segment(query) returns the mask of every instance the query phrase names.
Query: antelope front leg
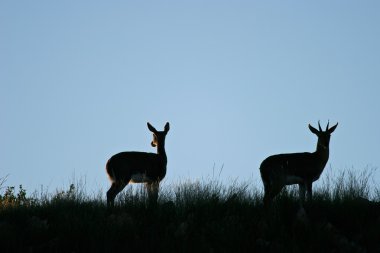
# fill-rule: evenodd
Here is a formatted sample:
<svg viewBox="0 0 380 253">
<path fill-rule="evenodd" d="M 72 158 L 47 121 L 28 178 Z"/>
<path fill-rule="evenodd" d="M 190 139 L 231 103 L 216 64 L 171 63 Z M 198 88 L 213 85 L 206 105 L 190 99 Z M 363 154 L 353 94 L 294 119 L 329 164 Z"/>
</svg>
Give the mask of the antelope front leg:
<svg viewBox="0 0 380 253">
<path fill-rule="evenodd" d="M 146 183 L 146 188 L 147 190 L 149 203 L 157 203 L 159 187 L 159 183 L 160 182 L 156 181 L 151 183 Z"/>
<path fill-rule="evenodd" d="M 306 187 L 307 193 L 307 199 L 310 203 L 312 200 L 312 183 L 310 182 L 311 183 L 307 183 L 306 185 L 307 189 Z"/>
<path fill-rule="evenodd" d="M 299 186 L 299 196 L 301 204 L 303 204 L 305 201 L 305 184 L 298 184 Z"/>
</svg>

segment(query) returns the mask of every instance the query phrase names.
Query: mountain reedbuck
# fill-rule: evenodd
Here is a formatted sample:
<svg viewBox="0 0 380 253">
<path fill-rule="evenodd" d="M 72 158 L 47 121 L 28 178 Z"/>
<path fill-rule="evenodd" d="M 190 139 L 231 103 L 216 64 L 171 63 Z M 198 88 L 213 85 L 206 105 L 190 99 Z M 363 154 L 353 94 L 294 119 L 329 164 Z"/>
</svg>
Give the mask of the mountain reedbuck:
<svg viewBox="0 0 380 253">
<path fill-rule="evenodd" d="M 280 154 L 271 156 L 267 158 L 261 163 L 260 170 L 261 176 L 264 186 L 264 205 L 268 206 L 276 195 L 287 185 L 298 184 L 301 203 L 305 202 L 305 189 L 306 191 L 309 202 L 312 198 L 312 183 L 317 180 L 318 180 L 325 167 L 329 157 L 329 145 L 331 133 L 336 129 L 338 123 L 330 128 L 328 123 L 325 131 L 322 130 L 318 121 L 319 130 L 316 129 L 309 124 L 310 131 L 318 136 L 318 141 L 316 151 L 312 153 L 305 152 L 305 153 Z"/>
<path fill-rule="evenodd" d="M 121 152 L 111 157 L 106 164 L 106 170 L 112 184 L 110 188 L 107 192 L 107 206 L 113 206 L 116 195 L 129 183 L 145 183 L 146 188 L 148 193 L 148 197 L 150 201 L 156 202 L 158 197 L 159 184 L 166 174 L 167 158 L 165 150 L 165 138 L 169 130 L 169 123 L 165 124 L 164 131 L 158 131 L 149 123 L 147 123 L 148 128 L 153 134 L 153 140 L 151 143 L 152 147 L 157 147 L 157 154 L 153 153 L 139 152 Z"/>
</svg>

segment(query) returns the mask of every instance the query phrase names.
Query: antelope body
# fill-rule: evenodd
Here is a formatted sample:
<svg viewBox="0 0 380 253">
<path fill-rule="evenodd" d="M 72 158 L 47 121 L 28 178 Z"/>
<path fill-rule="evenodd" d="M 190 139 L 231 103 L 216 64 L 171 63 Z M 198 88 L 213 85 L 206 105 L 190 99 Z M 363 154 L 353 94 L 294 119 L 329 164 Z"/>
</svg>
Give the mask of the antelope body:
<svg viewBox="0 0 380 253">
<path fill-rule="evenodd" d="M 158 131 L 149 123 L 147 123 L 148 128 L 153 134 L 153 140 L 151 144 L 153 147 L 157 147 L 157 153 L 135 152 L 123 152 L 116 154 L 109 159 L 106 165 L 106 171 L 111 182 L 111 186 L 107 193 L 107 206 L 113 206 L 116 195 L 129 183 L 145 183 L 148 193 L 149 200 L 156 201 L 158 196 L 159 183 L 164 178 L 166 174 L 167 158 L 165 150 L 165 138 L 170 128 L 167 122 L 163 131 Z"/>
<path fill-rule="evenodd" d="M 338 124 L 330 128 L 328 123 L 325 131 L 322 130 L 318 121 L 319 130 L 316 129 L 309 124 L 310 131 L 318 136 L 318 141 L 316 151 L 312 153 L 297 153 L 273 155 L 267 158 L 261 163 L 260 170 L 261 176 L 264 186 L 264 205 L 268 206 L 275 196 L 287 185 L 298 184 L 301 202 L 304 202 L 306 192 L 310 201 L 312 198 L 312 183 L 317 180 L 318 180 L 326 165 L 329 157 L 329 145 L 331 133 L 335 130 Z"/>
</svg>

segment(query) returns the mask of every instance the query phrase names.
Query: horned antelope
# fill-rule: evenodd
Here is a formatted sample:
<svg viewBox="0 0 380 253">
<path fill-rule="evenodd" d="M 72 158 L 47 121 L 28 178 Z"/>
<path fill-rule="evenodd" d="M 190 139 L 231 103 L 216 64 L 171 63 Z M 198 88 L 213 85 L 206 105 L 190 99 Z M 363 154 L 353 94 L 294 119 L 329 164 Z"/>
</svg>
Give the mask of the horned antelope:
<svg viewBox="0 0 380 253">
<path fill-rule="evenodd" d="M 107 192 L 107 206 L 113 206 L 116 195 L 123 190 L 128 183 L 145 183 L 148 194 L 149 201 L 156 201 L 158 197 L 159 183 L 166 176 L 167 158 L 165 148 L 165 138 L 169 130 L 169 123 L 165 124 L 164 131 L 158 131 L 148 122 L 147 124 L 148 128 L 153 134 L 153 140 L 151 143 L 152 147 L 157 147 L 157 153 L 135 152 L 123 152 L 116 154 L 109 159 L 106 165 L 106 170 L 112 185 Z"/>
<path fill-rule="evenodd" d="M 301 203 L 305 202 L 305 192 L 307 192 L 308 201 L 311 201 L 312 197 L 312 183 L 317 180 L 318 180 L 325 167 L 329 157 L 329 144 L 331 135 L 337 127 L 338 123 L 329 129 L 329 122 L 324 132 L 322 129 L 318 121 L 319 130 L 316 129 L 309 124 L 309 128 L 311 132 L 317 135 L 318 139 L 316 151 L 312 153 L 305 152 L 305 153 L 280 154 L 271 156 L 267 158 L 261 163 L 260 170 L 261 176 L 264 186 L 264 205 L 267 207 L 277 194 L 287 185 L 298 184 Z"/>
</svg>

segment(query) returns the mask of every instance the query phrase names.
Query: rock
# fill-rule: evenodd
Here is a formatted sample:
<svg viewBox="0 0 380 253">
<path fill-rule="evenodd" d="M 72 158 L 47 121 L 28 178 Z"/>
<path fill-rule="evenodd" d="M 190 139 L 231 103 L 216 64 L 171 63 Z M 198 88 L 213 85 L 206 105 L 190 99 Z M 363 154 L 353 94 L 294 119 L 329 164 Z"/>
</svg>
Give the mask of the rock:
<svg viewBox="0 0 380 253">
<path fill-rule="evenodd" d="M 183 222 L 181 223 L 180 223 L 176 231 L 175 232 L 175 236 L 178 237 L 182 237 L 186 236 L 188 228 L 188 226 L 187 222 Z"/>
<path fill-rule="evenodd" d="M 296 217 L 297 219 L 298 220 L 302 222 L 306 222 L 304 223 L 308 222 L 308 217 L 305 210 L 303 206 L 297 211 Z"/>
<path fill-rule="evenodd" d="M 351 241 L 346 237 L 342 234 L 341 234 L 337 228 L 330 223 L 326 223 L 325 228 L 326 232 L 330 234 L 329 235 L 331 242 L 336 248 L 339 252 L 343 252 L 347 253 L 351 252 L 356 253 L 364 253 L 367 251 L 360 246 L 360 245 L 353 241 Z"/>
<path fill-rule="evenodd" d="M 256 246 L 260 249 L 265 249 L 269 247 L 270 246 L 270 242 L 265 240 L 261 238 L 258 238 L 255 243 L 256 243 Z"/>
<path fill-rule="evenodd" d="M 36 216 L 32 216 L 28 221 L 30 229 L 35 230 L 41 231 L 42 230 L 47 230 L 49 226 L 48 225 L 48 220 L 46 219 L 40 219 L 40 218 Z"/>
</svg>

